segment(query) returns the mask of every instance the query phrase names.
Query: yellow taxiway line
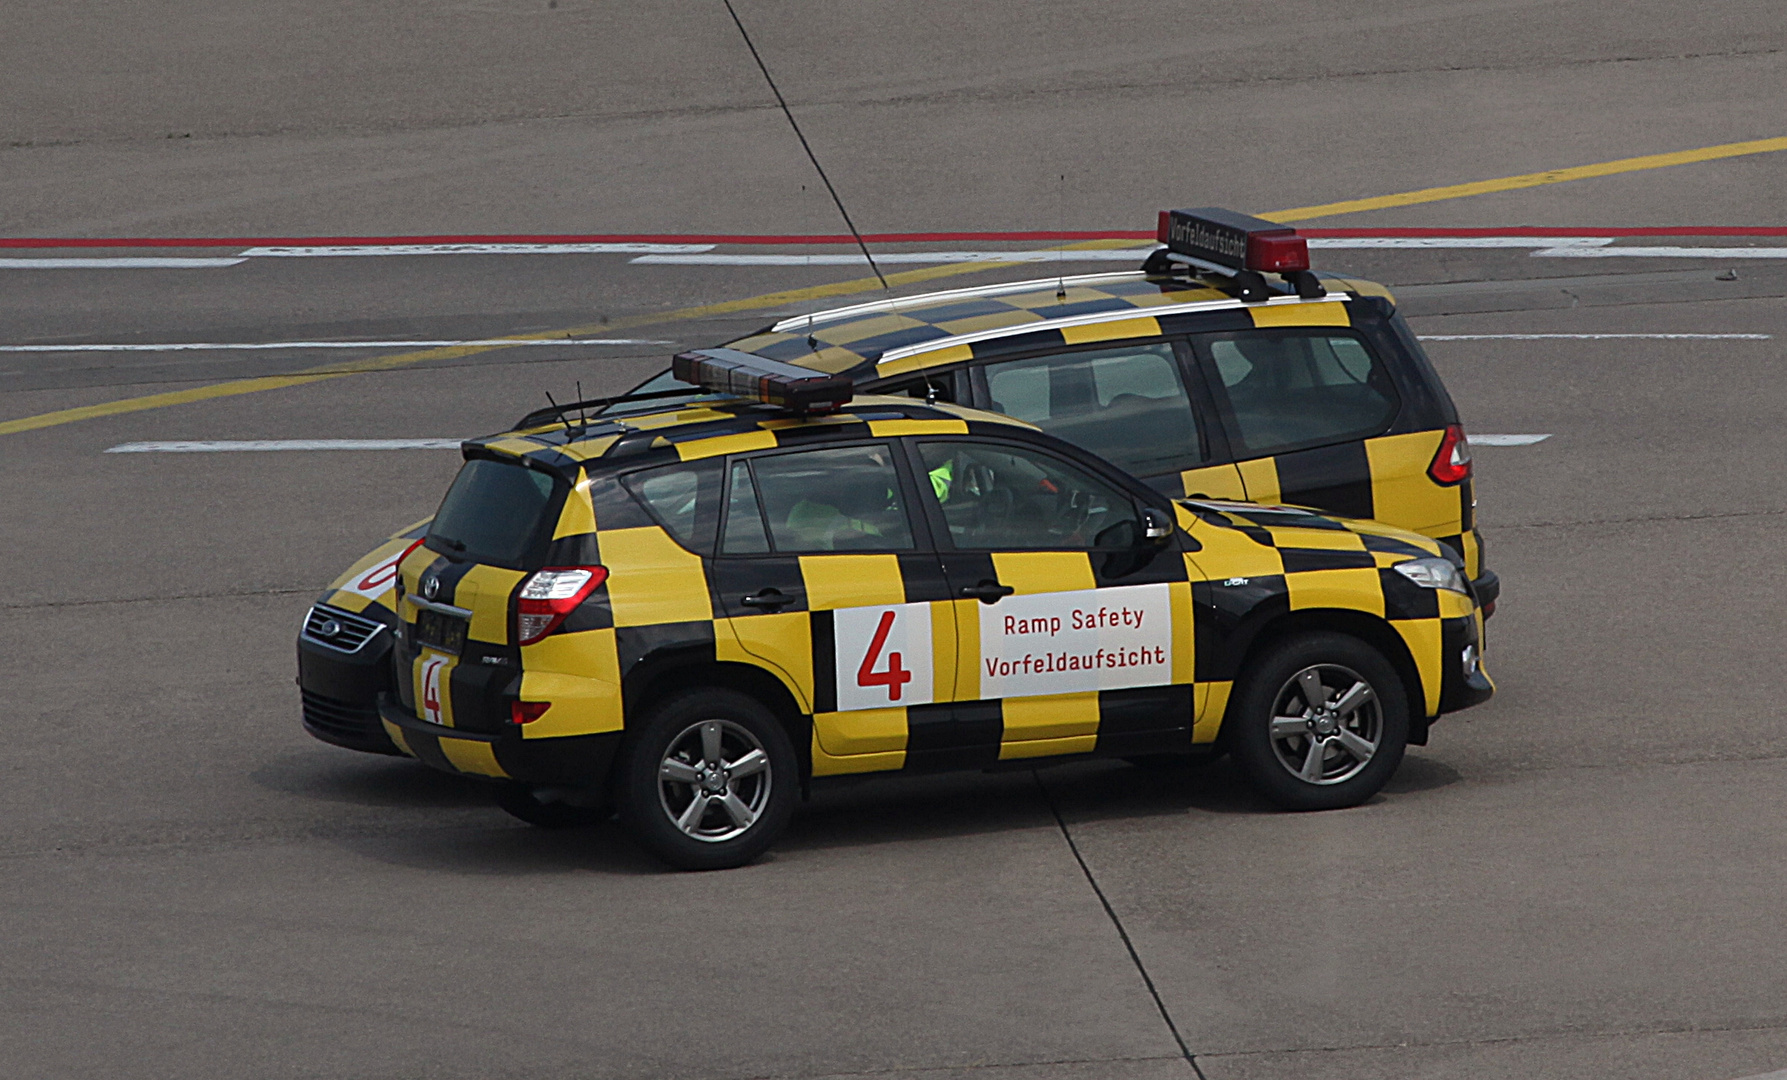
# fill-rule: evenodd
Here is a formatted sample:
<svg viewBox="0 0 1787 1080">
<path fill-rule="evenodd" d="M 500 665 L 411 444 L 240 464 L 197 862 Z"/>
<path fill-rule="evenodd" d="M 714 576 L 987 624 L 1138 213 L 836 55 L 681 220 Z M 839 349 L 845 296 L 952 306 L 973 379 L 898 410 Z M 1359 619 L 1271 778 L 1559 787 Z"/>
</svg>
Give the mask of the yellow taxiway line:
<svg viewBox="0 0 1787 1080">
<path fill-rule="evenodd" d="M 1787 150 L 1787 137 L 1724 144 L 1691 150 L 1627 158 L 1597 164 L 1550 170 L 1490 180 L 1421 189 L 1403 193 L 1336 202 L 1269 213 L 1260 216 L 1278 222 L 1287 223 L 1339 215 L 1443 201 L 1466 197 L 1721 159 Z"/>
<path fill-rule="evenodd" d="M 1698 149 L 1620 159 L 1613 161 L 1278 211 L 1260 215 L 1284 223 L 1455 199 L 1465 197 L 1756 154 L 1787 151 L 1787 137 L 1721 144 Z M 0 436 L 86 420 L 283 388 L 432 361 L 449 360 L 510 347 L 486 344 L 435 348 L 319 366 L 286 375 L 245 379 L 49 412 L 0 422 Z M 509 339 L 518 342 L 588 335 L 780 306 L 791 303 L 877 291 L 883 286 L 877 278 L 858 279 L 790 290 L 533 335 L 519 335 Z M 1008 267 L 1021 264 L 989 262 L 942 265 L 886 275 L 887 285 L 895 286 Z M 1092 241 L 1064 246 L 1062 250 L 1124 247 L 1132 241 Z"/>
</svg>

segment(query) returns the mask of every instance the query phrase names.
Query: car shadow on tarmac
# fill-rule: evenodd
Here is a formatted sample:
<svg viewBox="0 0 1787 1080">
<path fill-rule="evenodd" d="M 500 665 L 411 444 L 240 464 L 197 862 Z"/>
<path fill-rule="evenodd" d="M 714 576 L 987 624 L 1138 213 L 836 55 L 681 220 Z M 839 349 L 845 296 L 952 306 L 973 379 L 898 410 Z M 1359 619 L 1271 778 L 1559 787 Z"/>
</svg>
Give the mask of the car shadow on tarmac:
<svg viewBox="0 0 1787 1080">
<path fill-rule="evenodd" d="M 1115 761 L 1082 762 L 1049 768 L 909 777 L 885 776 L 820 786 L 798 812 L 787 834 L 762 862 L 826 851 L 1057 827 L 1055 809 L 1069 825 L 1194 815 L 1270 815 L 1278 812 L 1252 791 L 1229 760 L 1200 763 L 1132 765 Z M 615 820 L 583 828 L 545 830 L 514 821 L 496 807 L 485 784 L 440 774 L 412 761 L 393 759 L 335 760 L 297 753 L 268 763 L 251 775 L 262 786 L 307 799 L 401 812 L 401 819 L 376 830 L 348 830 L 331 838 L 342 848 L 374 861 L 428 871 L 478 876 L 519 876 L 593 873 L 629 876 L 671 872 L 633 847 Z M 1441 789 L 1464 779 L 1456 769 L 1436 759 L 1410 755 L 1376 801 Z M 430 821 L 428 811 L 447 811 Z"/>
<path fill-rule="evenodd" d="M 409 758 L 354 753 L 326 747 L 285 754 L 268 761 L 249 773 L 249 779 L 262 788 L 319 802 L 347 804 L 355 806 L 426 809 L 490 805 L 490 797 L 482 785 L 429 768 Z"/>
</svg>

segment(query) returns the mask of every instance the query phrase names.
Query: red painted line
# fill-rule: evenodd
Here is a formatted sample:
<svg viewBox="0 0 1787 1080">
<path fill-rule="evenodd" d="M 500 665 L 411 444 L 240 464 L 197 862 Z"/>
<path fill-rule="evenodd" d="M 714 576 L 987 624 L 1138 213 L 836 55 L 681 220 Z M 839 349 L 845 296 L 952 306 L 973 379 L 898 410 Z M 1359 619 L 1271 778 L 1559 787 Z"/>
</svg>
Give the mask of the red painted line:
<svg viewBox="0 0 1787 1080">
<path fill-rule="evenodd" d="M 390 245 L 627 243 L 703 243 L 721 245 L 846 245 L 855 243 L 849 234 L 778 235 L 764 234 L 491 234 L 461 235 L 258 237 L 130 237 L 70 238 L 0 237 L 0 248 L 237 248 L 283 246 L 385 246 Z M 1787 237 L 1787 226 L 1557 227 L 1505 226 L 1501 227 L 1419 227 L 1303 228 L 1298 233 L 1311 238 L 1356 238 L 1389 237 L 1426 238 L 1607 236 L 1611 237 Z M 864 234 L 870 243 L 1007 242 L 1111 240 L 1154 240 L 1153 231 L 1104 230 L 1100 231 L 1003 231 L 884 233 Z"/>
</svg>

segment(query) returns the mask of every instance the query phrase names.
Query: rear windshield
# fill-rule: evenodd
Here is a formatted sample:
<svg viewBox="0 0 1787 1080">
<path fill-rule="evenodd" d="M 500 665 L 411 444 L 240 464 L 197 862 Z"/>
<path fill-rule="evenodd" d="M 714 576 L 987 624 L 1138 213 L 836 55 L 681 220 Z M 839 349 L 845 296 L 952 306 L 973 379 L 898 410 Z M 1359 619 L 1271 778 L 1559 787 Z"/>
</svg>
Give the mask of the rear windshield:
<svg viewBox="0 0 1787 1080">
<path fill-rule="evenodd" d="M 544 556 L 544 547 L 551 532 L 551 513 L 563 484 L 547 474 L 519 465 L 487 459 L 472 459 L 463 466 L 446 495 L 428 533 L 426 547 L 454 558 L 519 570 L 529 569 Z"/>
</svg>

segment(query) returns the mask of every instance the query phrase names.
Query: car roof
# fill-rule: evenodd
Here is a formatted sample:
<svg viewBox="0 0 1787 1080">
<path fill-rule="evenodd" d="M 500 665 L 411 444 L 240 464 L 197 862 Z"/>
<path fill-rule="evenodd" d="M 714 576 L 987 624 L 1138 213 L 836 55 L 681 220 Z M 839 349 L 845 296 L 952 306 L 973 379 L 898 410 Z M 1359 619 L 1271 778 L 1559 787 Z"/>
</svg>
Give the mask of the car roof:
<svg viewBox="0 0 1787 1080">
<path fill-rule="evenodd" d="M 674 449 L 676 458 L 687 460 L 829 439 L 896 435 L 1003 434 L 1039 431 L 1033 425 L 1002 415 L 941 402 L 929 403 L 906 397 L 860 395 L 838 412 L 802 417 L 773 406 L 735 397 L 713 397 L 666 408 L 615 416 L 591 417 L 587 423 L 560 421 L 465 441 L 465 455 L 515 458 L 567 475 L 605 463 L 627 463 L 644 453 Z"/>
<path fill-rule="evenodd" d="M 1076 344 L 1202 329 L 1228 329 L 1256 325 L 1247 309 L 1274 308 L 1274 324 L 1297 324 L 1290 307 L 1313 304 L 1331 305 L 1360 296 L 1391 296 L 1383 286 L 1356 279 L 1320 274 L 1330 293 L 1317 301 L 1288 296 L 1248 305 L 1204 280 L 1136 271 L 1037 279 L 883 300 L 788 318 L 752 335 L 727 343 L 727 347 L 827 374 L 846 374 L 860 381 L 889 377 L 945 364 L 1058 344 Z M 1309 322 L 1323 322 L 1311 311 Z M 1225 325 L 1224 312 L 1236 325 Z"/>
</svg>

